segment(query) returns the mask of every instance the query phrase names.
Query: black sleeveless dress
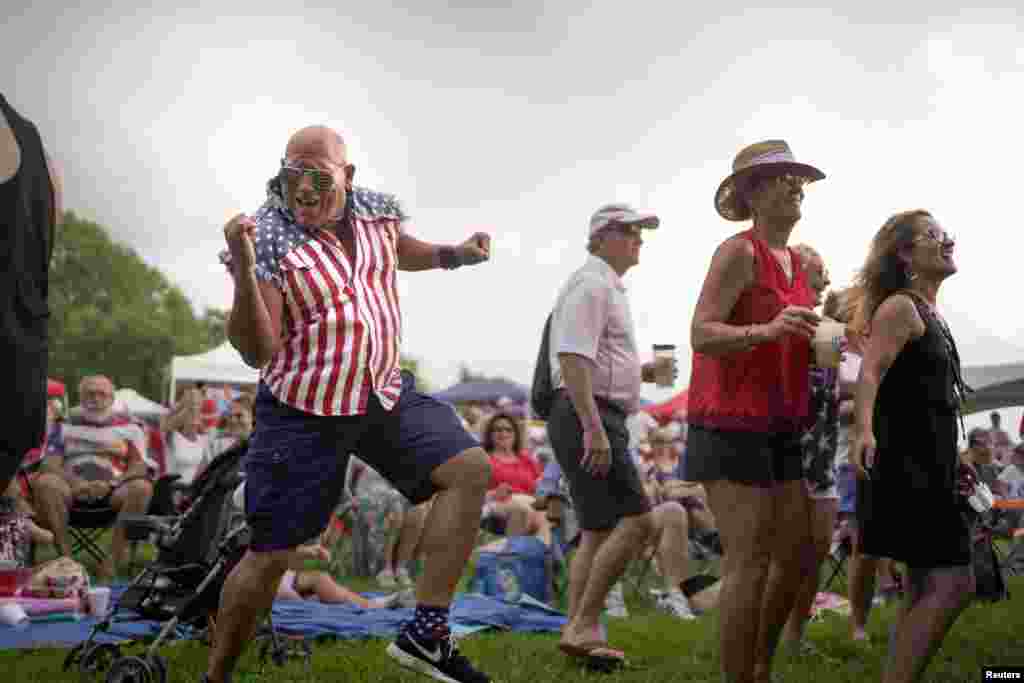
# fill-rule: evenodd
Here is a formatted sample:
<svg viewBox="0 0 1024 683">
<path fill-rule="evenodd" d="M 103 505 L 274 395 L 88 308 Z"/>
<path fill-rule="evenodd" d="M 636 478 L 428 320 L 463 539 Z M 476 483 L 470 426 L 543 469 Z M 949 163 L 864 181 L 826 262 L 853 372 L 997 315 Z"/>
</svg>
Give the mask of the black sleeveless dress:
<svg viewBox="0 0 1024 683">
<path fill-rule="evenodd" d="M 874 429 L 877 448 L 875 463 L 868 480 L 858 482 L 857 514 L 862 533 L 863 552 L 868 555 L 893 558 L 915 568 L 934 568 L 969 565 L 971 561 L 968 524 L 964 514 L 964 504 L 957 491 L 959 407 L 958 385 L 960 376 L 959 359 L 949 330 L 924 302 L 912 296 L 926 328 L 923 336 L 908 343 L 899 353 L 879 387 L 874 412 Z"/>
<path fill-rule="evenodd" d="M 48 274 L 55 224 L 53 189 L 40 137 L 34 125 L 19 115 L 0 94 L 0 107 L 16 139 L 21 152 L 20 167 L 12 178 L 0 184 L 0 375 L 14 397 L 6 409 L 4 428 L 0 430 L 0 477 L 13 474 L 26 451 L 41 444 L 44 437 L 48 342 Z"/>
</svg>

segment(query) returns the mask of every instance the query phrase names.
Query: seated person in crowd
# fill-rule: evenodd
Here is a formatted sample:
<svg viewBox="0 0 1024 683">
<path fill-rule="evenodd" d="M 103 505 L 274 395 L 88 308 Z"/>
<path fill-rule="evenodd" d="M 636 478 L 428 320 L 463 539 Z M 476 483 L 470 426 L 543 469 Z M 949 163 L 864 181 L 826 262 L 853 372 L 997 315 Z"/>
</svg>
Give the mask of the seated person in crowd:
<svg viewBox="0 0 1024 683">
<path fill-rule="evenodd" d="M 1007 490 L 1007 497 L 1012 498 L 1024 498 L 1024 490 L 1021 489 L 1024 484 L 1024 441 L 1015 447 L 1012 452 L 1010 458 L 1010 464 L 1002 470 L 999 476 L 999 480 L 1004 483 Z"/>
<path fill-rule="evenodd" d="M 535 490 L 542 473 L 541 467 L 531 454 L 522 447 L 523 438 L 518 420 L 506 413 L 497 413 L 486 422 L 482 436 L 482 447 L 488 454 L 491 467 L 491 476 L 482 516 L 481 524 L 484 529 L 500 535 L 536 535 L 548 545 L 551 540 L 549 523 L 544 515 L 533 507 Z"/>
<path fill-rule="evenodd" d="M 160 428 L 160 435 L 164 457 L 164 475 L 179 475 L 178 484 L 190 485 L 198 473 L 208 446 L 208 436 L 204 431 L 203 417 L 201 413 L 202 397 L 197 389 L 186 389 L 179 398 L 172 412 L 161 419 Z"/>
<path fill-rule="evenodd" d="M 253 400 L 251 395 L 243 393 L 229 402 L 227 411 L 223 417 L 217 429 L 208 434 L 207 447 L 202 459 L 201 469 L 208 465 L 211 461 L 243 440 L 248 439 L 253 429 Z"/>
<path fill-rule="evenodd" d="M 686 620 L 694 618 L 691 607 L 681 588 L 683 581 L 689 577 L 690 528 L 707 534 L 714 531 L 714 520 L 706 506 L 703 486 L 682 480 L 682 468 L 670 432 L 662 427 L 650 433 L 650 456 L 640 467 L 641 480 L 652 505 L 652 519 L 654 526 L 651 543 L 655 549 L 655 557 L 665 585 L 665 593 L 658 601 L 658 607 L 678 618 Z"/>
<path fill-rule="evenodd" d="M 706 492 L 701 484 L 684 480 L 682 476 L 682 462 L 669 430 L 661 427 L 650 434 L 650 454 L 640 466 L 641 479 L 655 503 L 670 501 L 677 502 L 687 513 L 689 526 L 702 536 L 713 534 L 716 529 L 715 520 L 706 502 Z"/>
<path fill-rule="evenodd" d="M 1006 488 L 1005 483 L 999 479 L 1001 468 L 994 462 L 990 431 L 983 428 L 973 428 L 968 434 L 968 447 L 960 456 L 961 462 L 973 468 L 979 480 L 985 483 L 996 496 L 1005 496 Z"/>
<path fill-rule="evenodd" d="M 352 469 L 351 489 L 355 500 L 356 513 L 365 520 L 369 533 L 367 543 L 370 556 L 377 559 L 376 566 L 382 567 L 376 575 L 377 584 L 385 588 L 392 588 L 398 585 L 405 588 L 413 586 L 408 564 L 416 557 L 424 523 L 430 507 L 430 501 L 414 506 L 380 474 L 357 458 L 353 458 L 350 465 Z"/>
<path fill-rule="evenodd" d="M 306 600 L 315 599 L 324 604 L 351 604 L 364 609 L 394 608 L 399 606 L 402 596 L 398 593 L 372 598 L 366 598 L 337 583 L 327 572 L 316 570 L 287 570 L 281 579 L 275 599 L 280 600 Z"/>
<path fill-rule="evenodd" d="M 11 482 L 0 503 L 0 561 L 13 561 L 20 567 L 28 567 L 32 556 L 31 545 L 36 544 L 48 545 L 53 543 L 54 537 L 51 532 L 36 525 L 31 514 L 27 510 L 27 505 L 21 496 L 21 488 L 17 479 Z"/>
<path fill-rule="evenodd" d="M 153 465 L 147 457 L 146 438 L 142 427 L 129 417 L 113 413 L 114 387 L 110 379 L 100 374 L 82 378 L 79 389 L 82 404 L 64 421 L 56 425 L 47 442 L 46 452 L 38 473 L 31 482 L 31 502 L 38 514 L 40 523 L 54 534 L 54 541 L 61 555 L 70 555 L 70 547 L 67 531 L 69 511 L 74 506 L 111 507 L 121 515 L 145 513 L 152 495 L 149 471 Z M 101 579 L 110 579 L 125 561 L 128 549 L 123 527 L 115 523 L 111 545 L 111 554 L 97 571 Z"/>
</svg>

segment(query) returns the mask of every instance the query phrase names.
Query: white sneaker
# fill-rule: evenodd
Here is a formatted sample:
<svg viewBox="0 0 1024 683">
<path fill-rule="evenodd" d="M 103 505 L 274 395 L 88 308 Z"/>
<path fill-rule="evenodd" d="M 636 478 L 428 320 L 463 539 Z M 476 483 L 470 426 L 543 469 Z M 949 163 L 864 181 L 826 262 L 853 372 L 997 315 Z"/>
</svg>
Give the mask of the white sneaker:
<svg viewBox="0 0 1024 683">
<path fill-rule="evenodd" d="M 673 591 L 659 598 L 657 604 L 658 608 L 682 620 L 692 620 L 696 618 L 686 598 L 681 591 Z"/>
<path fill-rule="evenodd" d="M 627 618 L 629 615 L 624 599 L 621 583 L 616 583 L 612 588 L 608 594 L 605 601 L 605 612 L 607 616 L 617 618 Z"/>
<path fill-rule="evenodd" d="M 386 567 L 377 574 L 376 579 L 377 584 L 386 588 L 394 588 L 396 584 L 396 577 L 394 571 Z"/>
<path fill-rule="evenodd" d="M 413 587 L 414 583 L 407 569 L 403 567 L 395 571 L 395 577 L 398 584 L 403 588 L 409 588 Z"/>
<path fill-rule="evenodd" d="M 398 607 L 402 597 L 400 593 L 394 593 L 370 599 L 369 602 L 372 608 L 377 608 L 392 609 Z"/>
</svg>

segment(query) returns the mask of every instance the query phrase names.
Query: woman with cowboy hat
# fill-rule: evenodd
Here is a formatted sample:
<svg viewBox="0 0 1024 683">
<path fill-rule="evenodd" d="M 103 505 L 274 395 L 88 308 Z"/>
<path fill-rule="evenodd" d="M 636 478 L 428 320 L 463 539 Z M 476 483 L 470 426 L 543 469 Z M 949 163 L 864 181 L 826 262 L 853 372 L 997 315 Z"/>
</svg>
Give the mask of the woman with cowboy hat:
<svg viewBox="0 0 1024 683">
<path fill-rule="evenodd" d="M 809 531 L 799 438 L 808 421 L 810 342 L 819 318 L 811 309 L 815 300 L 797 252 L 787 246 L 792 230 L 800 218 L 805 185 L 825 177 L 816 167 L 796 162 L 786 142 L 774 139 L 747 146 L 735 157 L 732 174 L 720 185 L 715 197 L 716 210 L 728 221 L 753 220 L 751 227 L 726 239 L 715 252 L 698 301 L 691 326 L 693 361 L 687 420 L 690 426 L 684 478 L 703 483 L 725 548 L 720 625 L 721 666 L 727 681 L 738 683 L 769 681 L 772 656 L 804 574 Z"/>
</svg>

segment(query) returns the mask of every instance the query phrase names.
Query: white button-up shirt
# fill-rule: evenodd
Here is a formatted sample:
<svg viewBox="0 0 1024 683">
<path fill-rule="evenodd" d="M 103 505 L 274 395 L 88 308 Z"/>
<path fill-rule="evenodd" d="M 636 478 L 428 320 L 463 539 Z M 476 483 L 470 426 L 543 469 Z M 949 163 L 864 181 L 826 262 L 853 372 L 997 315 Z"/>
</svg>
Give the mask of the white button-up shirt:
<svg viewBox="0 0 1024 683">
<path fill-rule="evenodd" d="M 592 254 L 585 264 L 571 276 L 558 295 L 551 320 L 550 357 L 553 387 L 565 387 L 561 374 L 558 355 L 564 353 L 580 355 L 591 361 L 592 383 L 595 395 L 619 404 L 629 415 L 638 410 L 642 376 L 630 306 L 622 280 L 606 261 Z"/>
</svg>

